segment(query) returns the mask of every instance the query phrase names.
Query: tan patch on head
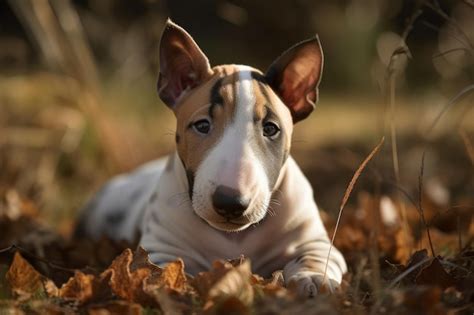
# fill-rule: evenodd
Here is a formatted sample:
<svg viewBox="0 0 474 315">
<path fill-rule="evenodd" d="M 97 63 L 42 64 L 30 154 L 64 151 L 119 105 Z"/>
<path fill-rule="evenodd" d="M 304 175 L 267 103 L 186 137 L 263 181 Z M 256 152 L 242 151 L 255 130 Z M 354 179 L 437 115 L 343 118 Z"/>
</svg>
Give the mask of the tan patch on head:
<svg viewBox="0 0 474 315">
<path fill-rule="evenodd" d="M 293 124 L 290 111 L 282 102 L 272 89 L 266 84 L 257 80 L 254 80 L 253 83 L 255 86 L 255 96 L 256 102 L 254 110 L 255 119 L 261 120 L 265 118 L 267 114 L 267 108 L 277 115 L 279 119 L 281 130 L 286 133 L 287 137 L 285 137 L 287 141 L 285 144 L 286 150 L 290 150 L 291 140 L 290 142 L 293 129 Z"/>
<path fill-rule="evenodd" d="M 177 127 L 176 132 L 180 139 L 177 147 L 179 155 L 185 165 L 186 169 L 194 173 L 206 155 L 206 152 L 215 145 L 224 132 L 226 125 L 230 123 L 235 109 L 235 83 L 238 78 L 236 75 L 237 68 L 233 66 L 218 66 L 213 69 L 213 74 L 209 80 L 185 96 L 177 107 L 175 111 L 177 119 Z M 212 132 L 205 136 L 197 133 L 193 130 L 192 125 L 196 121 L 204 118 L 209 119 L 210 109 L 212 106 Z M 216 84 L 219 85 L 218 92 L 221 98 L 222 104 L 211 104 L 211 94 L 215 88 Z"/>
<path fill-rule="evenodd" d="M 195 173 L 208 152 L 217 142 L 223 134 L 226 128 L 233 120 L 236 112 L 237 100 L 237 89 L 241 67 L 233 65 L 223 65 L 212 68 L 213 72 L 210 79 L 183 97 L 180 103 L 175 110 L 177 121 L 176 133 L 180 140 L 177 145 L 179 155 L 185 165 L 186 170 Z M 281 119 L 282 130 L 289 136 L 285 139 L 290 139 L 293 126 L 289 111 L 269 86 L 257 79 L 252 79 L 252 85 L 255 98 L 254 111 L 254 121 L 262 121 L 266 116 L 268 107 Z M 201 135 L 193 130 L 192 124 L 201 119 L 212 119 L 212 131 L 207 135 Z M 219 101 L 212 104 L 212 94 L 217 92 Z M 257 73 L 263 77 L 259 70 L 248 68 Z M 290 141 L 285 142 L 285 148 L 289 149 Z"/>
</svg>

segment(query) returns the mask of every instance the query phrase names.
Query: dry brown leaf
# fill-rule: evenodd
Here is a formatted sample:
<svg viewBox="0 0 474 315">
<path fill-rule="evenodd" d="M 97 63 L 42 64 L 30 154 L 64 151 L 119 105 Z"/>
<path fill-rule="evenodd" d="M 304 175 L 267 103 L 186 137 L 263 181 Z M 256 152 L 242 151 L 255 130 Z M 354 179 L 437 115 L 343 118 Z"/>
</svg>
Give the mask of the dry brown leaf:
<svg viewBox="0 0 474 315">
<path fill-rule="evenodd" d="M 195 303 L 195 297 L 191 294 L 184 294 L 177 291 L 168 289 L 164 287 L 150 286 L 147 291 L 151 295 L 152 295 L 157 302 L 161 310 L 165 314 L 193 314 L 192 309 Z"/>
<path fill-rule="evenodd" d="M 159 285 L 179 292 L 183 292 L 186 288 L 187 281 L 186 276 L 184 270 L 184 263 L 181 259 L 175 260 L 177 261 L 172 262 L 165 266 L 161 275 L 160 276 Z"/>
<path fill-rule="evenodd" d="M 155 304 L 153 299 L 148 294 L 144 292 L 144 282 L 151 274 L 151 270 L 146 268 L 139 268 L 133 271 L 129 270 L 133 260 L 133 254 L 130 249 L 126 249 L 123 253 L 114 260 L 109 268 L 101 274 L 101 278 L 109 277 L 109 285 L 113 292 L 118 296 L 128 301 L 131 301 L 139 303 L 143 305 L 151 305 Z"/>
<path fill-rule="evenodd" d="M 21 254 L 17 251 L 14 256 L 13 261 L 6 275 L 6 278 L 11 288 L 13 294 L 27 298 L 40 290 L 43 290 L 43 281 L 46 279 L 37 271 L 23 258 Z"/>
<path fill-rule="evenodd" d="M 269 279 L 265 279 L 255 274 L 251 276 L 251 283 L 254 288 L 261 289 L 264 295 L 273 296 L 283 296 L 288 293 L 284 283 L 283 272 L 279 270 L 272 273 L 272 277 Z"/>
<path fill-rule="evenodd" d="M 232 265 L 228 262 L 222 261 L 214 261 L 213 264 L 212 270 L 205 272 L 201 272 L 195 277 L 191 283 L 195 287 L 201 297 L 207 297 L 209 291 L 214 284 L 221 278 L 231 269 L 232 269 Z"/>
<path fill-rule="evenodd" d="M 434 286 L 438 286 L 445 289 L 455 284 L 455 279 L 447 273 L 441 264 L 438 258 L 434 258 L 427 266 L 423 268 L 417 276 L 415 280 L 417 284 L 427 285 Z"/>
<path fill-rule="evenodd" d="M 213 310 L 214 314 L 223 314 L 244 315 L 251 314 L 251 312 L 248 306 L 244 304 L 241 300 L 234 296 L 230 296 L 221 301 L 217 304 Z"/>
<path fill-rule="evenodd" d="M 250 261 L 246 260 L 243 264 L 235 267 L 229 262 L 217 261 L 213 262 L 213 267 L 212 271 L 199 273 L 194 280 L 193 285 L 200 294 L 205 300 L 214 300 L 218 298 L 223 298 L 233 296 L 237 298 L 246 305 L 248 305 L 253 301 L 254 293 L 250 281 L 252 275 L 251 270 Z"/>
<path fill-rule="evenodd" d="M 74 276 L 69 279 L 60 289 L 58 293 L 59 296 L 66 299 L 76 299 L 82 303 L 83 302 L 88 300 L 92 296 L 93 292 L 93 282 L 95 277 L 92 275 L 88 275 L 81 272 L 77 271 Z"/>
<path fill-rule="evenodd" d="M 1 314 L 16 315 L 23 315 L 25 314 L 20 307 L 14 300 L 10 301 L 0 300 L 0 312 Z"/>
<path fill-rule="evenodd" d="M 49 297 L 58 297 L 59 295 L 59 289 L 53 281 L 49 279 L 47 279 L 43 284 L 46 292 Z"/>
<path fill-rule="evenodd" d="M 153 276 L 159 275 L 162 273 L 162 269 L 158 266 L 154 264 L 149 260 L 149 256 L 148 253 L 143 247 L 139 246 L 135 252 L 133 254 L 133 258 L 130 265 L 130 271 L 134 271 L 141 268 L 151 269 L 150 270 Z"/>
<path fill-rule="evenodd" d="M 100 279 L 95 276 L 91 274 L 85 274 L 79 271 L 76 271 L 74 276 L 69 279 L 66 283 L 62 285 L 58 292 L 58 296 L 67 300 L 74 300 L 82 304 L 89 302 L 93 300 L 99 300 L 104 299 L 111 296 L 111 292 L 107 285 L 107 281 L 104 281 L 104 279 Z"/>
<path fill-rule="evenodd" d="M 395 243 L 395 251 L 393 255 L 394 260 L 403 263 L 407 262 L 410 257 L 413 246 L 414 241 L 412 236 L 406 234 L 402 227 L 399 227 L 394 234 L 393 239 Z"/>
<path fill-rule="evenodd" d="M 77 313 L 77 308 L 73 305 L 69 305 L 65 304 L 59 305 L 56 301 L 52 300 L 44 299 L 33 300 L 28 302 L 29 309 L 34 311 L 32 312 L 26 312 L 26 314 L 54 315 L 73 314 Z"/>
<path fill-rule="evenodd" d="M 122 301 L 110 301 L 108 302 L 94 305 L 88 308 L 88 314 L 91 315 L 119 315 L 123 314 L 132 315 L 139 315 L 143 314 L 143 309 L 139 304 Z"/>
<path fill-rule="evenodd" d="M 441 302 L 441 290 L 436 287 L 415 287 L 410 289 L 404 293 L 404 297 L 401 302 L 414 314 L 424 314 L 441 315 L 447 313 Z"/>
<path fill-rule="evenodd" d="M 403 281 L 409 283 L 414 283 L 416 277 L 419 273 L 421 269 L 429 263 L 430 259 L 428 256 L 428 253 L 426 249 L 422 249 L 413 253 L 408 261 L 405 266 L 402 267 L 400 271 L 405 272 L 410 271 L 403 277 Z"/>
<path fill-rule="evenodd" d="M 186 276 L 184 270 L 184 265 L 183 260 L 179 259 L 170 263 L 162 270 L 160 275 L 145 279 L 144 290 L 148 295 L 154 299 L 156 303 L 165 314 L 175 314 L 189 313 L 193 303 L 194 290 L 188 285 Z"/>
</svg>

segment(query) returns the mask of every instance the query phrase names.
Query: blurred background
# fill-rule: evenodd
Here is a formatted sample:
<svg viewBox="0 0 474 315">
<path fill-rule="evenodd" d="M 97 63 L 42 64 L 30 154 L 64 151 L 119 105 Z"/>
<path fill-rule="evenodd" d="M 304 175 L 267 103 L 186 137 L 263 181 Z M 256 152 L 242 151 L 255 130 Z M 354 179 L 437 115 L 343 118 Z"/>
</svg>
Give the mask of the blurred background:
<svg viewBox="0 0 474 315">
<path fill-rule="evenodd" d="M 76 212 L 92 193 L 112 175 L 129 170 L 144 162 L 171 152 L 174 146 L 174 118 L 158 98 L 155 87 L 158 70 L 158 43 L 166 19 L 170 17 L 192 35 L 214 65 L 229 63 L 247 64 L 263 70 L 281 53 L 295 43 L 319 33 L 325 55 L 325 65 L 318 107 L 309 119 L 297 124 L 292 153 L 312 181 L 319 206 L 334 216 L 353 173 L 364 158 L 385 134 L 385 144 L 381 153 L 362 176 L 350 203 L 357 207 L 364 199 L 364 194 L 376 192 L 392 196 L 402 189 L 408 197 L 418 195 L 421 155 L 426 152 L 424 167 L 424 193 L 437 209 L 449 209 L 454 205 L 472 213 L 474 146 L 474 116 L 471 110 L 474 75 L 474 4 L 473 0 L 445 1 L 382 0 L 296 1 L 205 0 L 201 1 L 166 0 L 11 0 L 0 2 L 0 215 L 14 217 L 21 209 L 40 213 L 44 219 L 65 234 L 70 233 Z"/>
</svg>

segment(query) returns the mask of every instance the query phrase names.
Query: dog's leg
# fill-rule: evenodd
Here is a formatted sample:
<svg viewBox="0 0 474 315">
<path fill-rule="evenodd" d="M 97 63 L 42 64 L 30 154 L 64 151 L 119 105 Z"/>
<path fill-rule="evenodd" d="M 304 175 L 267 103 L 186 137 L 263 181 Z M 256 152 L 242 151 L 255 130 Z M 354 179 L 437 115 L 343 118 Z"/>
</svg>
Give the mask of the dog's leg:
<svg viewBox="0 0 474 315">
<path fill-rule="evenodd" d="M 326 235 L 320 235 L 322 236 L 306 242 L 300 245 L 296 249 L 297 253 L 296 257 L 287 264 L 284 269 L 284 275 L 288 287 L 296 289 L 297 293 L 302 296 L 309 297 L 313 297 L 319 292 L 323 290 L 323 285 L 330 292 L 334 292 L 339 286 L 342 280 L 342 276 L 347 270 L 346 264 L 342 255 L 335 247 L 332 247 L 328 260 L 328 254 L 330 247 L 330 241 Z"/>
</svg>

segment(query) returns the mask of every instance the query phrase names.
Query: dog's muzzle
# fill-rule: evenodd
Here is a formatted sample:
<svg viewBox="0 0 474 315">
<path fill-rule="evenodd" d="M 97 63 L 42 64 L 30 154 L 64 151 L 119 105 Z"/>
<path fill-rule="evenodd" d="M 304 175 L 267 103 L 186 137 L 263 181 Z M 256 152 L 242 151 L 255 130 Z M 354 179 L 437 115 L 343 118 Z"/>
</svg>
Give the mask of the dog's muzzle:
<svg viewBox="0 0 474 315">
<path fill-rule="evenodd" d="M 228 220 L 236 219 L 242 216 L 245 211 L 249 206 L 250 202 L 250 198 L 244 198 L 241 193 L 237 190 L 226 186 L 221 185 L 217 187 L 212 196 L 212 201 L 214 209 L 218 214 L 222 216 Z"/>
</svg>

